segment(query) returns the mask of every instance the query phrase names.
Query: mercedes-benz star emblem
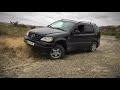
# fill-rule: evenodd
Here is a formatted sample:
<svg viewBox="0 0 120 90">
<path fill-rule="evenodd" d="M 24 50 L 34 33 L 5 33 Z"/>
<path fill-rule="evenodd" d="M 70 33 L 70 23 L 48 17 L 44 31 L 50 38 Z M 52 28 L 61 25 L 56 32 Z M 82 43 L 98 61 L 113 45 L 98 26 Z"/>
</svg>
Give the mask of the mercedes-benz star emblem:
<svg viewBox="0 0 120 90">
<path fill-rule="evenodd" d="M 34 38 L 35 36 L 35 34 L 33 34 L 32 33 L 31 38 Z"/>
</svg>

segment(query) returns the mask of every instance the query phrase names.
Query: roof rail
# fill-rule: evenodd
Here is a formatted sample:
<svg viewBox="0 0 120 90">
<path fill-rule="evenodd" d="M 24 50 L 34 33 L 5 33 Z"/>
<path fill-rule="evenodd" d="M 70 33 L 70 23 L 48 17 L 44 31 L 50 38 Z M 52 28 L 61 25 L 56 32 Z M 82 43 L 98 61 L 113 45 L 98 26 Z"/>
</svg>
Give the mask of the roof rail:
<svg viewBox="0 0 120 90">
<path fill-rule="evenodd" d="M 91 23 L 91 24 L 96 25 L 95 23 Z"/>
<path fill-rule="evenodd" d="M 60 19 L 62 20 L 73 21 L 74 21 L 76 20 L 64 19 Z M 78 21 L 76 21 L 76 22 L 77 22 Z"/>
<path fill-rule="evenodd" d="M 79 21 L 82 23 L 86 23 L 95 25 L 97 24 L 85 21 Z"/>
<path fill-rule="evenodd" d="M 82 23 L 86 23 L 91 24 L 91 22 L 83 21 L 79 21 Z"/>
<path fill-rule="evenodd" d="M 95 25 L 97 24 L 85 21 L 78 21 L 81 23 L 86 23 L 94 25 Z M 62 20 L 73 21 L 78 22 L 76 20 L 64 19 L 60 19 Z"/>
</svg>

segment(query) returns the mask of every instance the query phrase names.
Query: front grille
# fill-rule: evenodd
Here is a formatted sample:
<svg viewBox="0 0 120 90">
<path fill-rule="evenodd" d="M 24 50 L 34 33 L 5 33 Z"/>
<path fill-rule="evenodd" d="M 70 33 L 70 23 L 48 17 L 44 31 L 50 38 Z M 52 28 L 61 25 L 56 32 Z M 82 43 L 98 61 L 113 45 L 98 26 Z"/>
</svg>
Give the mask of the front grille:
<svg viewBox="0 0 120 90">
<path fill-rule="evenodd" d="M 41 36 L 38 34 L 31 32 L 30 31 L 28 37 L 33 40 L 38 41 L 40 40 Z"/>
</svg>

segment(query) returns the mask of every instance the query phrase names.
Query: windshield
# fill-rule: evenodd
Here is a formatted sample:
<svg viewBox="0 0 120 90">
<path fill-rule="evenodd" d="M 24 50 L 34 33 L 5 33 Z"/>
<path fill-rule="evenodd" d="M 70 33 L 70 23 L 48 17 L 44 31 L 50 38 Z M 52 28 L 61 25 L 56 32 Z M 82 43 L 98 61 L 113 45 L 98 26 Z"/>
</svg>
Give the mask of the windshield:
<svg viewBox="0 0 120 90">
<path fill-rule="evenodd" d="M 49 27 L 61 30 L 65 31 L 69 31 L 75 24 L 75 22 L 65 21 L 58 21 L 48 26 Z"/>
</svg>

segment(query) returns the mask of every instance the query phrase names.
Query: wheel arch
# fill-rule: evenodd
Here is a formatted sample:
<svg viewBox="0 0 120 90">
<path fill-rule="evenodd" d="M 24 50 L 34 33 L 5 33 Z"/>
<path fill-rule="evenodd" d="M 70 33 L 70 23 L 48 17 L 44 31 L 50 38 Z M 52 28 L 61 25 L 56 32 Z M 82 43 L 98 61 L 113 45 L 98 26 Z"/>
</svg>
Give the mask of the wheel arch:
<svg viewBox="0 0 120 90">
<path fill-rule="evenodd" d="M 55 45 L 58 44 L 62 46 L 64 46 L 62 47 L 66 50 L 65 51 L 67 50 L 67 46 L 66 39 L 62 38 L 61 39 L 57 39 L 55 42 Z"/>
<path fill-rule="evenodd" d="M 93 40 L 91 41 L 92 43 L 95 42 L 97 43 L 97 47 L 98 47 L 98 43 L 99 44 L 97 40 Z"/>
</svg>

